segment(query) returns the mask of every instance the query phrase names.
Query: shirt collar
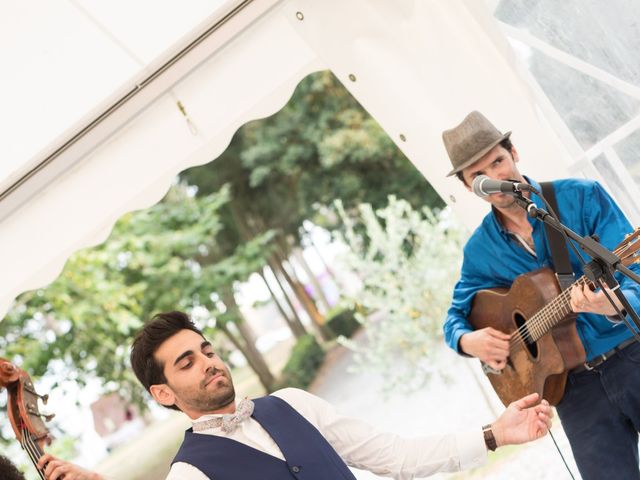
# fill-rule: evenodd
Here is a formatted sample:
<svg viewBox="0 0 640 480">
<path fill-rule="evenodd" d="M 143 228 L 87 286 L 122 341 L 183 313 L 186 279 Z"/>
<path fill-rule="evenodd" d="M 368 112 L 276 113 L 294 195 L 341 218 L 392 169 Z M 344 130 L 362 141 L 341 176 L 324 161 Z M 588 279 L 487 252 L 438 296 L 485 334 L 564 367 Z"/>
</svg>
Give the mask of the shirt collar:
<svg viewBox="0 0 640 480">
<path fill-rule="evenodd" d="M 206 414 L 195 419 L 191 419 L 191 424 L 204 421 L 216 418 L 219 418 L 226 414 Z M 233 401 L 236 403 L 236 408 L 237 406 L 237 399 Z"/>
<path fill-rule="evenodd" d="M 201 416 L 196 419 L 192 419 L 191 422 L 192 424 L 195 423 L 201 422 L 212 419 L 222 417 L 223 414 L 206 414 Z"/>
</svg>

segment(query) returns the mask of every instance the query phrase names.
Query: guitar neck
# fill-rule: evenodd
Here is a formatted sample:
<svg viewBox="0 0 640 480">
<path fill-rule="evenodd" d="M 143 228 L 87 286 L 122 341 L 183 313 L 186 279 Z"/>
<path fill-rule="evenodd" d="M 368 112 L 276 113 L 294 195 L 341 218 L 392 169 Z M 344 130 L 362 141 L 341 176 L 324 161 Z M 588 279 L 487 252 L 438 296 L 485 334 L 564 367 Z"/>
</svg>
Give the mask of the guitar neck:
<svg viewBox="0 0 640 480">
<path fill-rule="evenodd" d="M 532 341 L 537 341 L 544 335 L 557 325 L 568 315 L 573 312 L 570 303 L 570 293 L 573 286 L 579 286 L 588 285 L 591 289 L 594 285 L 586 276 L 582 276 L 568 288 L 561 293 L 526 322 L 530 337 Z"/>
</svg>

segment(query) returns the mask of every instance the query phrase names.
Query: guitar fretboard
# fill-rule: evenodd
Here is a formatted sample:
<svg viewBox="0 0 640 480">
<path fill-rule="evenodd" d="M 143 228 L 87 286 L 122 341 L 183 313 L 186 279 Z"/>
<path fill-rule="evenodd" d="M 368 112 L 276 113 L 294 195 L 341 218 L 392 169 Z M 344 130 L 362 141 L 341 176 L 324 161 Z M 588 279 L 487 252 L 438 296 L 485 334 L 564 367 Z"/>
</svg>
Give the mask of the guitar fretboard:
<svg viewBox="0 0 640 480">
<path fill-rule="evenodd" d="M 511 335 L 510 343 L 510 347 L 520 347 L 537 341 L 571 313 L 573 313 L 570 304 L 570 293 L 573 286 L 582 286 L 587 285 L 592 289 L 594 285 L 586 276 L 582 276 L 575 282 L 529 319 Z M 623 265 L 628 266 L 638 261 L 638 251 L 640 247 L 640 242 L 637 241 L 640 236 L 640 228 L 636 228 L 633 233 L 627 236 L 624 241 L 617 246 L 613 253 L 619 257 Z"/>
<path fill-rule="evenodd" d="M 557 325 L 573 311 L 570 305 L 570 291 L 573 286 L 581 286 L 585 285 L 593 286 L 592 282 L 583 276 L 566 289 L 552 301 L 544 307 L 532 317 L 525 322 L 524 327 L 514 333 L 527 342 L 535 342 Z"/>
</svg>

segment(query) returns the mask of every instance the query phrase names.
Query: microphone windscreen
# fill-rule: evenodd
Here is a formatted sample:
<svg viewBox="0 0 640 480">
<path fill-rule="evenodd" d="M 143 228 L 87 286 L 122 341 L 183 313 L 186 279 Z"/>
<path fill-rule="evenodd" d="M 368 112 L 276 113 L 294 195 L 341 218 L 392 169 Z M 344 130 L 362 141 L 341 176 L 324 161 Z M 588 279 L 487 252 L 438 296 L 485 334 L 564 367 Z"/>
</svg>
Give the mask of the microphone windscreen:
<svg viewBox="0 0 640 480">
<path fill-rule="evenodd" d="M 482 190 L 482 186 L 485 181 L 489 179 L 489 177 L 485 175 L 479 175 L 473 180 L 472 185 L 472 189 L 473 193 L 480 197 L 485 197 L 490 195 Z"/>
</svg>

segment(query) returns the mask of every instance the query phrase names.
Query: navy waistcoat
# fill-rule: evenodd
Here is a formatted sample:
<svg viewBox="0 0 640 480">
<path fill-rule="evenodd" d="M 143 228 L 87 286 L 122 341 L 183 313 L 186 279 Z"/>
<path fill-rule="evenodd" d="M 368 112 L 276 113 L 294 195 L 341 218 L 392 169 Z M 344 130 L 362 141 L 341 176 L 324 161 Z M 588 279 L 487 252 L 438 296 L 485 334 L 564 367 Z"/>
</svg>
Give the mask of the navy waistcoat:
<svg viewBox="0 0 640 480">
<path fill-rule="evenodd" d="M 231 439 L 214 435 L 200 434 L 194 433 L 191 428 L 185 432 L 185 439 L 172 463 L 181 462 L 187 463 L 197 468 L 213 480 L 356 480 L 344 462 L 318 430 L 285 401 L 275 396 L 267 396 L 254 400 L 255 408 L 252 416 L 268 433 L 278 446 L 285 457 L 285 461 Z"/>
</svg>

